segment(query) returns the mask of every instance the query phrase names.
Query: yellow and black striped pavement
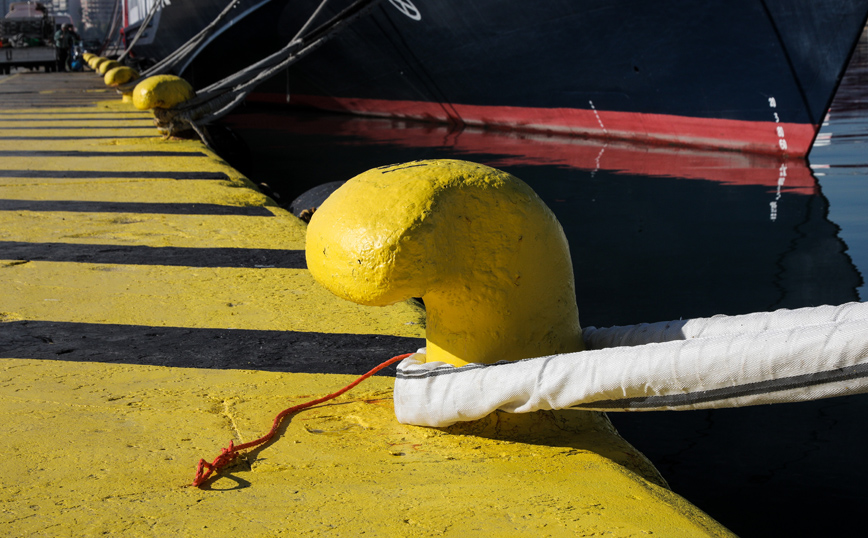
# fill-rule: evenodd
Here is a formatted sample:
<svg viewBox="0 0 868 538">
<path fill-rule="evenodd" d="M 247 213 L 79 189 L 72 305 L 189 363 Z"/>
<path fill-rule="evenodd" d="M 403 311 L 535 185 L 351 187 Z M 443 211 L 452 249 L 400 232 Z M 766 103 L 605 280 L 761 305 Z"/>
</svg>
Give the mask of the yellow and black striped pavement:
<svg viewBox="0 0 868 538">
<path fill-rule="evenodd" d="M 0 78 L 0 415 L 4 427 L 0 465 L 0 533 L 4 536 L 320 536 L 566 536 L 609 533 L 613 536 L 724 536 L 727 531 L 663 486 L 651 465 L 617 436 L 603 435 L 553 414 L 553 427 L 540 429 L 533 416 L 510 422 L 494 417 L 445 431 L 405 426 L 393 420 L 390 377 L 375 377 L 347 395 L 286 420 L 277 440 L 251 453 L 200 489 L 189 487 L 199 457 L 211 460 L 228 441 L 245 442 L 263 435 L 279 410 L 334 391 L 390 356 L 414 350 L 424 342 L 424 312 L 409 302 L 386 308 L 363 307 L 337 299 L 315 283 L 304 266 L 305 225 L 254 188 L 253 184 L 198 141 L 160 139 L 148 114 L 125 105 L 91 73 L 25 74 Z"/>
</svg>

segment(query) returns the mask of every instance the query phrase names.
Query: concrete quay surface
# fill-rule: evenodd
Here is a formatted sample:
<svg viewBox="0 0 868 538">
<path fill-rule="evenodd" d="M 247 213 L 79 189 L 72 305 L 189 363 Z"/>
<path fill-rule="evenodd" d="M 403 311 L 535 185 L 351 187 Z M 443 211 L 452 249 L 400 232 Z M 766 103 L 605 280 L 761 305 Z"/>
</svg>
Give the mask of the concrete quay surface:
<svg viewBox="0 0 868 538">
<path fill-rule="evenodd" d="M 424 312 L 409 302 L 382 308 L 357 306 L 332 296 L 308 275 L 304 255 L 305 224 L 279 207 L 199 141 L 161 139 L 148 114 L 133 109 L 91 73 L 25 74 L 0 78 L 0 417 L 5 427 L 0 460 L 0 532 L 4 536 L 323 536 L 731 536 L 728 531 L 668 488 L 648 461 L 615 433 L 604 416 L 576 411 L 510 416 L 499 412 L 479 421 L 438 429 L 401 425 L 393 418 L 391 377 L 376 376 L 340 398 L 288 417 L 275 440 L 250 452 L 199 488 L 190 487 L 198 458 L 213 459 L 229 441 L 246 442 L 265 434 L 279 410 L 331 393 L 389 357 L 415 350 L 424 343 Z"/>
</svg>

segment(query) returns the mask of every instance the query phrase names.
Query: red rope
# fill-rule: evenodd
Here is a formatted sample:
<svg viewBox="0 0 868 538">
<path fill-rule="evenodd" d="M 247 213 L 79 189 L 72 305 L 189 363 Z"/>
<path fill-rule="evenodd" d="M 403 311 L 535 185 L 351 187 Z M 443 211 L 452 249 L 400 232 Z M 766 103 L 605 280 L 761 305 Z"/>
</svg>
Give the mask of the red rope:
<svg viewBox="0 0 868 538">
<path fill-rule="evenodd" d="M 283 419 L 287 416 L 301 410 L 324 402 L 333 399 L 350 390 L 366 379 L 390 365 L 412 355 L 411 353 L 396 356 L 377 366 L 348 385 L 338 391 L 320 398 L 288 408 L 281 412 L 275 417 L 271 430 L 266 434 L 258 439 L 236 446 L 231 439 L 228 447 L 222 449 L 220 454 L 210 463 L 200 458 L 192 486 L 199 487 L 214 473 L 233 462 L 239 455 L 240 451 L 263 444 L 272 439 Z"/>
</svg>

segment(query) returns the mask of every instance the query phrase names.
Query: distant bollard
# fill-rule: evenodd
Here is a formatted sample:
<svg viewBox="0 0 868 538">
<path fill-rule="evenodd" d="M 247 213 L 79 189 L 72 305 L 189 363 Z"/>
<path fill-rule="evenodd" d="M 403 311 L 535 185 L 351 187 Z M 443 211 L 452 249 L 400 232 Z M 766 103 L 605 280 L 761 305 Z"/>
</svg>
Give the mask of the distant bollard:
<svg viewBox="0 0 868 538">
<path fill-rule="evenodd" d="M 122 67 L 122 64 L 114 60 L 107 60 L 99 63 L 96 69 L 97 73 L 104 76 L 107 72 L 118 67 Z"/>
<path fill-rule="evenodd" d="M 566 238 L 555 216 L 527 184 L 507 173 L 483 165 L 457 160 L 426 160 L 382 167 L 360 174 L 335 191 L 315 212 L 308 228 L 306 252 L 308 266 L 315 279 L 337 295 L 360 304 L 382 306 L 415 297 L 423 298 L 427 313 L 427 362 L 441 361 L 458 366 L 470 363 L 488 363 L 583 350 L 571 260 Z"/>
<path fill-rule="evenodd" d="M 130 67 L 123 66 L 119 66 L 107 71 L 104 76 L 104 81 L 107 86 L 116 88 L 120 86 L 131 82 L 138 79 L 140 76 L 138 72 Z M 124 102 L 132 102 L 132 91 L 122 92 Z"/>
</svg>

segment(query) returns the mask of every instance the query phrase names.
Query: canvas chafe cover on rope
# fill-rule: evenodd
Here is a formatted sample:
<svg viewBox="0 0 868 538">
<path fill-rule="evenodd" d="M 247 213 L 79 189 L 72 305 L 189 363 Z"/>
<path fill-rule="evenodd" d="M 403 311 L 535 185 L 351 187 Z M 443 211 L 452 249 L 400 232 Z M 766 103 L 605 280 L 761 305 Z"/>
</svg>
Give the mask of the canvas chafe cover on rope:
<svg viewBox="0 0 868 538">
<path fill-rule="evenodd" d="M 398 366 L 394 394 L 396 416 L 401 423 L 438 427 L 481 418 L 497 409 L 515 413 L 568 408 L 609 411 L 689 410 L 803 401 L 868 392 L 868 303 L 850 303 L 839 306 L 827 306 L 733 316 L 725 316 L 600 329 L 589 327 L 582 332 L 588 351 L 491 364 L 470 364 L 459 368 L 441 362 L 425 363 L 424 350 L 403 360 Z"/>
</svg>

